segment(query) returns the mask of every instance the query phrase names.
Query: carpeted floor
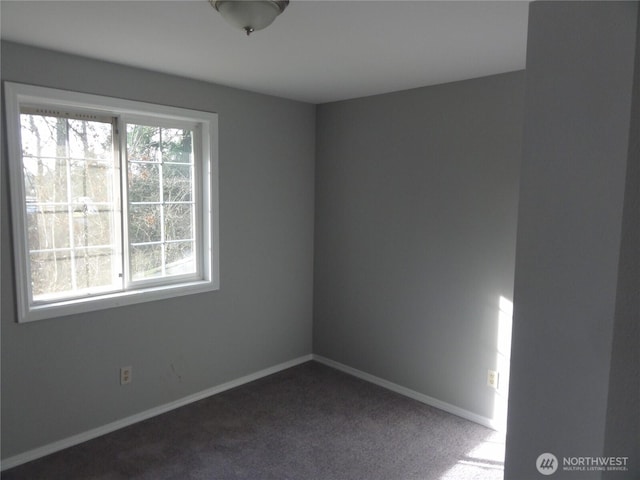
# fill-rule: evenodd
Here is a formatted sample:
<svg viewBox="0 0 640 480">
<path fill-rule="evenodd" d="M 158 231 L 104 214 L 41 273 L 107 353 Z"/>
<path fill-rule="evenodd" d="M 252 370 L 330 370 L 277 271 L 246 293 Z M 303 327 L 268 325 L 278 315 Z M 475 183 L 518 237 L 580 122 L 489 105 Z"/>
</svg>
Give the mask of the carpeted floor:
<svg viewBox="0 0 640 480">
<path fill-rule="evenodd" d="M 498 480 L 503 478 L 504 439 L 501 434 L 314 362 L 309 362 L 101 437 L 4 472 L 1 480 L 27 479 L 32 480 L 147 480 L 237 480 Z"/>
</svg>

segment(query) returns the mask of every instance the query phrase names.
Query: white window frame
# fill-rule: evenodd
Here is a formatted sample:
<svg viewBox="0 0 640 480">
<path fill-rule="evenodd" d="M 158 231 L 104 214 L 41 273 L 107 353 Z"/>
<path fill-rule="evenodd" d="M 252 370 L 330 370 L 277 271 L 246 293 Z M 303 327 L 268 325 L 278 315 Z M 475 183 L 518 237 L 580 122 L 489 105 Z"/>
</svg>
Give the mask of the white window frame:
<svg viewBox="0 0 640 480">
<path fill-rule="evenodd" d="M 4 83 L 11 205 L 18 314 L 18 323 L 27 322 L 198 293 L 212 291 L 220 289 L 219 270 L 218 138 L 218 118 L 216 113 L 173 107 L 9 82 Z M 200 140 L 194 147 L 196 160 L 200 157 L 200 164 L 194 166 L 196 182 L 200 179 L 197 189 L 197 228 L 196 235 L 201 261 L 196 268 L 198 274 L 181 279 L 177 284 L 176 279 L 124 282 L 123 290 L 87 297 L 36 303 L 31 300 L 26 221 L 26 206 L 23 173 L 20 111 L 23 104 L 87 111 L 114 117 L 121 133 L 119 142 L 126 142 L 125 122 L 151 120 L 155 123 L 169 125 L 180 124 L 193 126 Z M 119 168 L 126 173 L 126 159 L 122 153 Z M 122 188 L 123 192 L 120 202 L 126 202 L 126 188 Z M 120 217 L 124 216 L 125 209 L 121 209 Z"/>
</svg>

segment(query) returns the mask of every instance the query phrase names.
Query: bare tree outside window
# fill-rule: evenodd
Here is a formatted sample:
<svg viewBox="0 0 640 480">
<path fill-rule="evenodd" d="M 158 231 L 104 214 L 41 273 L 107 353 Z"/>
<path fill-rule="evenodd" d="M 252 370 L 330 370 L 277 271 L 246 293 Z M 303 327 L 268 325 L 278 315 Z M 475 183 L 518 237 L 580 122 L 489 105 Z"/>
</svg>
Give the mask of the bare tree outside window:
<svg viewBox="0 0 640 480">
<path fill-rule="evenodd" d="M 109 287 L 118 281 L 119 271 L 113 258 L 117 251 L 115 234 L 114 165 L 112 125 L 105 122 L 39 114 L 23 113 L 21 117 L 22 152 L 25 186 L 27 231 L 32 293 L 35 301 L 49 296 L 88 289 Z"/>
<path fill-rule="evenodd" d="M 32 291 L 34 300 L 60 294 L 113 286 L 121 282 L 122 272 L 116 257 L 119 250 L 116 224 L 118 220 L 114 189 L 117 174 L 112 123 L 30 113 L 22 113 L 21 118 L 22 147 Z M 127 140 L 128 236 L 131 278 L 137 280 L 196 272 L 193 130 L 131 124 L 126 127 Z"/>
<path fill-rule="evenodd" d="M 16 277 L 16 302 L 21 323 L 180 296 L 219 290 L 217 169 L 218 165 L 217 140 L 218 116 L 213 113 L 9 82 L 4 82 L 4 91 L 13 239 Z"/>
<path fill-rule="evenodd" d="M 196 272 L 195 249 L 195 225 L 193 131 L 185 129 L 170 129 L 151 126 L 128 124 L 127 129 L 128 182 L 129 202 L 129 237 L 131 252 L 131 270 L 133 279 L 143 279 Z"/>
</svg>

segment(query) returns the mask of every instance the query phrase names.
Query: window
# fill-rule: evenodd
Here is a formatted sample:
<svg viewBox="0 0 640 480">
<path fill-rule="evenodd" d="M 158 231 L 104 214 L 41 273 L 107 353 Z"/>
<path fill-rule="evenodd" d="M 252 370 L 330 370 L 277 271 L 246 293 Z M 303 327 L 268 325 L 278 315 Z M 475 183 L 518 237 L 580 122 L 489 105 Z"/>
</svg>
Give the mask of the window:
<svg viewBox="0 0 640 480">
<path fill-rule="evenodd" d="M 21 322 L 218 289 L 219 283 L 217 209 L 217 118 L 215 114 L 5 82 L 5 91 L 18 302 Z"/>
</svg>

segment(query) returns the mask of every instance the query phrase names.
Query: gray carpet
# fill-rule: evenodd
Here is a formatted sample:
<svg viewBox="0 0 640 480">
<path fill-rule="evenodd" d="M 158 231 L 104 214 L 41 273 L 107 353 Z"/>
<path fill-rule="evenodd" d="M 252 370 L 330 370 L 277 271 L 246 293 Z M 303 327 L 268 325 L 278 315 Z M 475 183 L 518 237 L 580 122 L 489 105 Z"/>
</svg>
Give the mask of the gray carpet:
<svg viewBox="0 0 640 480">
<path fill-rule="evenodd" d="M 502 480 L 503 440 L 496 432 L 314 362 L 309 362 L 40 459 L 4 472 L 1 480 L 73 480 L 77 479 L 116 480 L 183 480 L 187 479 L 218 480 L 288 480 Z"/>
</svg>

